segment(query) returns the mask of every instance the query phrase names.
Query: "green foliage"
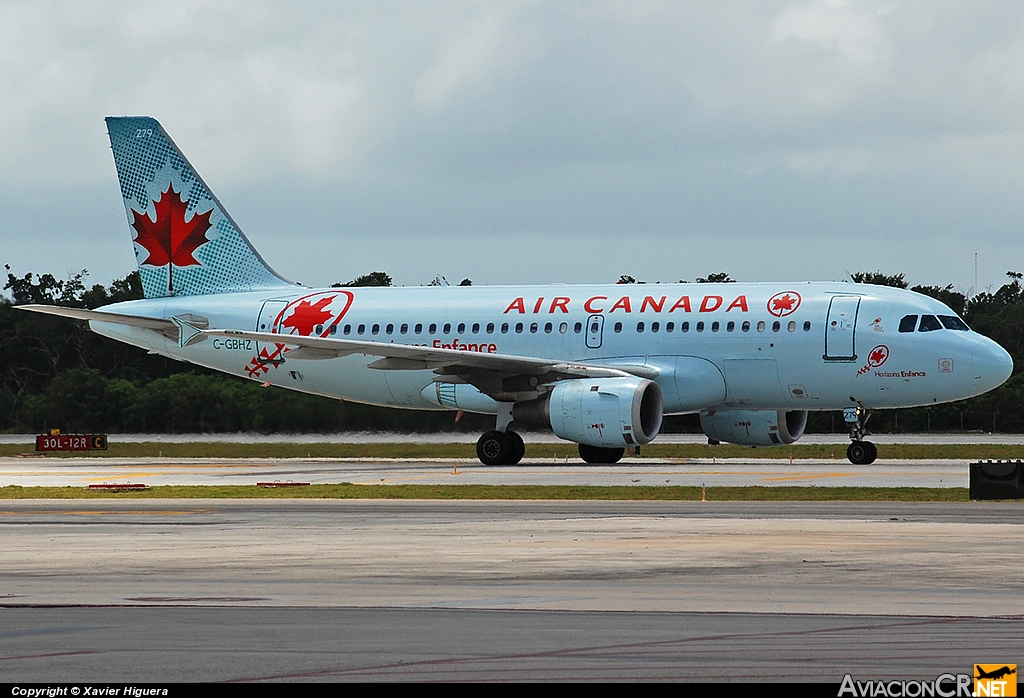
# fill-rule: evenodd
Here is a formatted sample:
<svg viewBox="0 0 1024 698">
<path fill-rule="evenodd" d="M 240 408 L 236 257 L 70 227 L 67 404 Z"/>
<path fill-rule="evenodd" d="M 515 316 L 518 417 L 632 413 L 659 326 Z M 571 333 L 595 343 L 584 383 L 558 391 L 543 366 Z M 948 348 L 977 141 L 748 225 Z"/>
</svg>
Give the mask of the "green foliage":
<svg viewBox="0 0 1024 698">
<path fill-rule="evenodd" d="M 696 282 L 699 283 L 732 283 L 737 281 L 730 277 L 729 273 L 723 272 L 711 273 L 704 277 L 697 277 Z"/>
<path fill-rule="evenodd" d="M 963 316 L 966 307 L 967 299 L 964 294 L 953 290 L 952 283 L 944 287 L 919 285 L 911 287 L 912 291 L 931 297 L 945 304 L 957 314 Z"/>
<path fill-rule="evenodd" d="M 851 278 L 854 282 L 859 283 L 887 286 L 906 289 L 909 285 L 905 278 L 905 274 L 901 273 L 893 275 L 884 274 L 878 270 L 874 272 L 855 272 L 851 274 Z"/>
<path fill-rule="evenodd" d="M 274 388 L 261 389 L 257 383 L 169 360 L 92 333 L 79 321 L 15 310 L 11 301 L 0 296 L 0 430 L 25 432 L 59 428 L 65 431 L 146 432 L 239 431 L 276 432 L 366 430 L 480 432 L 494 424 L 492 419 L 468 414 L 456 425 L 450 412 L 422 412 L 366 406 Z M 1009 351 L 1015 362 L 1015 375 L 1001 387 L 975 399 L 923 408 L 881 411 L 873 416 L 869 426 L 874 432 L 941 431 L 1024 431 L 1024 275 L 1012 270 L 1001 288 L 968 298 L 950 286 L 914 286 L 912 290 L 936 298 L 961 315 L 973 329 L 993 339 Z M 8 267 L 5 288 L 18 303 L 45 303 L 90 308 L 143 296 L 138 271 L 104 285 L 85 286 L 85 270 L 60 281 L 50 274 L 17 276 Z M 842 417 L 834 413 L 811 413 L 809 423 L 810 432 L 845 432 Z M 875 272 L 853 275 L 860 281 L 907 287 L 904 275 Z M 692 415 L 666 418 L 665 431 L 699 431 L 699 422 Z M 381 271 L 357 278 L 347 285 L 390 285 L 392 279 Z M 703 282 L 733 281 L 726 273 L 717 273 L 697 280 Z M 621 283 L 638 283 L 632 276 L 622 275 Z"/>
<path fill-rule="evenodd" d="M 389 287 L 393 285 L 391 276 L 386 273 L 381 271 L 375 271 L 361 276 L 360 276 L 346 283 L 336 283 L 331 286 L 336 288 L 343 287 Z"/>
</svg>

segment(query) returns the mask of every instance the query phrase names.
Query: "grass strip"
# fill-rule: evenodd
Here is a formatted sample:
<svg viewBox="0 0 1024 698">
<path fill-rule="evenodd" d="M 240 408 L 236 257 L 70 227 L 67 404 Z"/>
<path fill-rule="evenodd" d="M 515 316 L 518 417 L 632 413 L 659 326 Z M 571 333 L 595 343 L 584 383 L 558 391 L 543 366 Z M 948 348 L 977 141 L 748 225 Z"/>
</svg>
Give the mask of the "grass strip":
<svg viewBox="0 0 1024 698">
<path fill-rule="evenodd" d="M 524 485 L 365 485 L 342 483 L 283 488 L 264 488 L 253 486 L 155 486 L 145 491 L 119 493 L 87 490 L 83 487 L 0 487 L 0 500 L 18 499 L 403 499 L 434 500 L 552 500 L 701 501 L 701 488 L 694 486 L 558 486 Z M 868 487 L 750 487 L 707 487 L 706 494 L 708 501 L 879 501 L 905 502 L 968 502 L 968 490 L 964 488 Z"/>
<path fill-rule="evenodd" d="M 157 442 L 118 443 L 114 434 L 107 451 L 63 453 L 47 453 L 45 458 L 78 457 L 115 457 L 138 458 L 153 457 L 192 458 L 355 458 L 476 459 L 475 444 L 463 443 L 436 444 L 394 443 L 370 443 L 348 444 L 324 443 L 164 443 Z M 731 458 L 760 459 L 764 458 L 823 459 L 846 460 L 846 444 L 799 444 L 769 448 L 758 448 L 725 444 L 720 445 L 652 443 L 642 448 L 642 457 L 661 459 L 692 459 Z M 1009 460 L 1024 459 L 1024 445 L 1004 444 L 884 444 L 878 446 L 879 458 L 919 460 L 950 459 L 979 460 Z M 579 459 L 575 445 L 557 443 L 527 443 L 526 457 L 556 460 Z M 0 456 L 14 456 L 32 452 L 33 446 L 25 444 L 0 444 Z"/>
</svg>

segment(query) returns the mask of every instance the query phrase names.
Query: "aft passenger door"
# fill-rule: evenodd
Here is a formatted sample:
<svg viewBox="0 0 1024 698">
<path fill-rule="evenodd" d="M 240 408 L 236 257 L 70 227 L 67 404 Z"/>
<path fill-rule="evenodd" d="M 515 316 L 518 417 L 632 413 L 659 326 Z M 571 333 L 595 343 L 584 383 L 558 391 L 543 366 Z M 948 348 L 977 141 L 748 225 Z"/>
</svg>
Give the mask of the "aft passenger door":
<svg viewBox="0 0 1024 698">
<path fill-rule="evenodd" d="M 271 300 L 264 303 L 259 314 L 256 325 L 256 332 L 265 332 L 278 333 L 280 328 L 274 323 L 287 305 L 289 301 L 279 300 Z M 258 342 L 256 354 L 261 360 L 266 361 L 278 362 L 282 361 L 276 346 L 272 344 Z"/>
<path fill-rule="evenodd" d="M 833 296 L 829 306 L 825 331 L 825 348 L 823 358 L 828 361 L 855 361 L 857 357 L 855 350 L 855 337 L 857 317 L 861 300 L 861 296 Z"/>
</svg>

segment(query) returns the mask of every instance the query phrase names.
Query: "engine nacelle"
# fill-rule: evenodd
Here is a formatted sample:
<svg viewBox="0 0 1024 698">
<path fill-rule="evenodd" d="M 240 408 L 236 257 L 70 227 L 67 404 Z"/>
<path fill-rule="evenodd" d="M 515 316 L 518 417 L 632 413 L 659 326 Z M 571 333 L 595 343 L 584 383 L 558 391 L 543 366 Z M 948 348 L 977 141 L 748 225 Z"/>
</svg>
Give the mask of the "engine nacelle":
<svg viewBox="0 0 1024 698">
<path fill-rule="evenodd" d="M 618 448 L 647 444 L 655 438 L 660 430 L 663 414 L 663 399 L 659 386 L 651 380 L 631 376 L 605 379 L 581 379 L 558 382 L 549 394 L 537 400 L 517 403 L 513 406 L 513 418 L 517 423 L 550 428 L 559 437 L 586 445 L 609 448 Z"/>
<path fill-rule="evenodd" d="M 700 415 L 701 428 L 709 438 L 735 444 L 757 446 L 768 446 L 792 444 L 802 436 L 806 427 L 808 411 L 763 410 L 703 411 Z"/>
</svg>

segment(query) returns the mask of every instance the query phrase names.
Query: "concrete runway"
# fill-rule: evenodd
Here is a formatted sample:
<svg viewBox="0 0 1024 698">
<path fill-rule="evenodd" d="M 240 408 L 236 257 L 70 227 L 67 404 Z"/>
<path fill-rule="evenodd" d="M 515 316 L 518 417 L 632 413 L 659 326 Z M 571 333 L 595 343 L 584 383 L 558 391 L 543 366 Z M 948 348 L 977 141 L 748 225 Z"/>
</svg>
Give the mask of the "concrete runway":
<svg viewBox="0 0 1024 698">
<path fill-rule="evenodd" d="M 743 459 L 689 459 L 684 462 L 630 457 L 613 466 L 590 466 L 577 459 L 529 459 L 516 466 L 483 466 L 474 459 L 441 459 L 429 461 L 410 459 L 187 459 L 156 458 L 7 458 L 0 458 L 0 485 L 43 486 L 85 486 L 91 484 L 131 481 L 151 485 L 253 485 L 262 481 L 373 484 L 504 484 L 656 486 L 749 486 L 968 487 L 968 460 L 880 460 L 870 466 L 853 466 L 844 458 L 831 460 Z"/>
<path fill-rule="evenodd" d="M 839 681 L 847 671 L 857 678 L 932 678 L 940 672 L 968 672 L 974 662 L 1020 662 L 1024 657 L 1024 569 L 1020 549 L 1024 525 L 1019 504 L 528 502 L 51 500 L 0 502 L 0 671 L 4 681 L 359 680 L 703 679 Z"/>
</svg>

